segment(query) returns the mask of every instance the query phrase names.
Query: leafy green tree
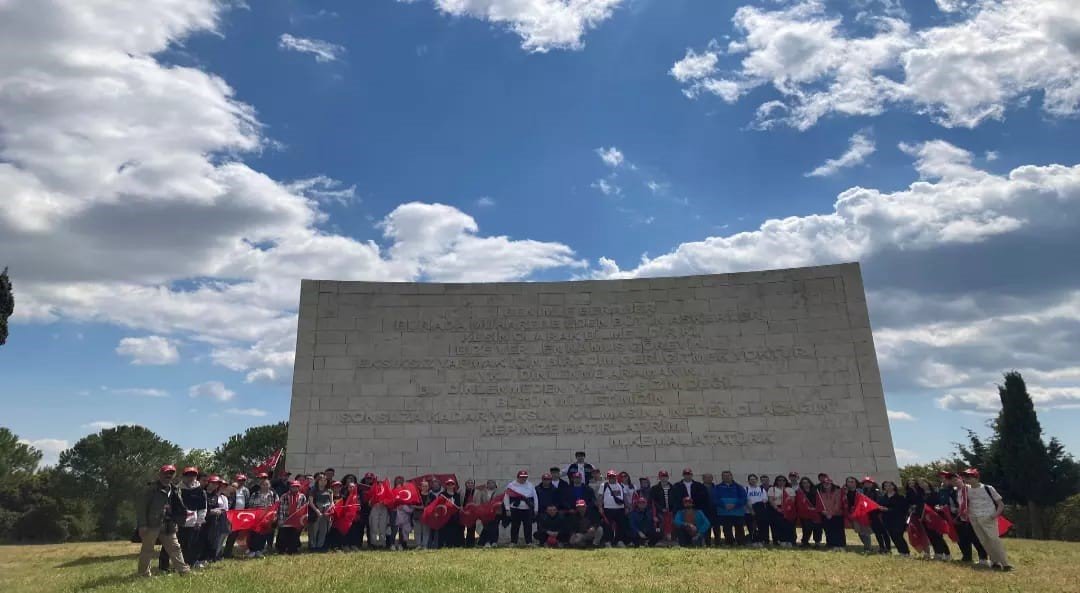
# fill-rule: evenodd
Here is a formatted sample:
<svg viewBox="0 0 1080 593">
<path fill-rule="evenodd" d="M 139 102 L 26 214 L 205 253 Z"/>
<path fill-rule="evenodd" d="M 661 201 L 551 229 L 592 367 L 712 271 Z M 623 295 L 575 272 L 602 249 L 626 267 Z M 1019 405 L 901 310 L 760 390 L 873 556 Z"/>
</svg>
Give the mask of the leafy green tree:
<svg viewBox="0 0 1080 593">
<path fill-rule="evenodd" d="M 36 469 L 42 458 L 42 453 L 33 447 L 19 441 L 16 435 L 6 428 L 0 427 L 0 481 L 5 481 L 12 477 L 25 476 L 32 474 Z"/>
<path fill-rule="evenodd" d="M 8 275 L 8 269 L 6 266 L 2 272 L 0 272 L 0 345 L 5 345 L 8 335 L 8 320 L 12 315 L 14 311 L 14 296 L 12 288 L 12 284 Z"/>
<path fill-rule="evenodd" d="M 231 475 L 237 472 L 249 472 L 257 465 L 264 461 L 279 448 L 284 448 L 287 440 L 288 422 L 281 422 L 276 424 L 252 427 L 240 434 L 233 435 L 223 444 L 216 449 L 214 453 L 217 468 Z"/>
<path fill-rule="evenodd" d="M 957 472 L 964 468 L 965 464 L 959 459 L 954 457 L 953 459 L 947 459 L 934 461 L 926 464 L 912 464 L 900 468 L 901 480 L 905 486 L 909 480 L 916 479 L 926 479 L 932 484 L 937 485 L 940 481 L 939 472 L 946 471 L 953 472 Z"/>
<path fill-rule="evenodd" d="M 196 448 L 187 452 L 175 463 L 180 470 L 184 467 L 195 467 L 208 474 L 220 474 L 220 469 L 213 452 L 207 449 L 200 449 Z"/>
<path fill-rule="evenodd" d="M 67 472 L 78 481 L 80 489 L 93 504 L 99 518 L 97 529 L 99 535 L 104 538 L 112 538 L 121 535 L 117 529 L 121 502 L 134 500 L 159 467 L 167 463 L 174 463 L 183 456 L 179 447 L 141 426 L 117 426 L 83 438 L 71 448 L 61 453 L 58 467 Z"/>
<path fill-rule="evenodd" d="M 92 536 L 96 517 L 89 503 L 75 495 L 79 490 L 73 476 L 54 468 L 47 468 L 18 482 L 0 480 L 0 540 L 15 542 L 49 542 L 56 543 L 76 539 L 86 539 Z"/>
</svg>

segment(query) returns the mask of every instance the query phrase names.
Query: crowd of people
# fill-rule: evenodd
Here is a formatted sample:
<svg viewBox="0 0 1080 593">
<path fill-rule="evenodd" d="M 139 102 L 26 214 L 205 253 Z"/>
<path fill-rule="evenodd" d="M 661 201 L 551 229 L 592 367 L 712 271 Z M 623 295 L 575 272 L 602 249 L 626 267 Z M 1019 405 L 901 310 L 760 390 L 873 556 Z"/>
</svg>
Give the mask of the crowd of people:
<svg viewBox="0 0 1080 593">
<path fill-rule="evenodd" d="M 691 468 L 683 469 L 681 481 L 671 481 L 667 471 L 659 471 L 656 484 L 642 476 L 635 485 L 628 473 L 609 470 L 602 474 L 579 451 L 568 468 L 552 467 L 535 484 L 524 469 L 501 490 L 493 479 L 481 484 L 433 475 L 412 479 L 416 492 L 402 504 L 385 504 L 385 499 L 367 495 L 381 486 L 373 473 L 338 477 L 332 468 L 310 475 L 257 473 L 253 485 L 243 473 L 229 482 L 189 466 L 179 473 L 172 465 L 163 466 L 138 507 L 139 574 L 149 576 L 157 543 L 159 572 L 185 572 L 233 556 L 238 540 L 246 540 L 246 558 L 261 558 L 267 553 L 296 554 L 302 550 L 301 534 L 306 530 L 308 552 L 350 552 L 366 548 L 391 550 L 532 545 L 555 547 L 699 546 L 806 547 L 847 550 L 847 528 L 854 530 L 865 553 L 915 555 L 946 561 L 953 559 L 949 539 L 959 548 L 960 561 L 981 567 L 1012 570 L 996 525 L 1005 505 L 994 487 L 980 483 L 978 469 L 940 474 L 936 485 L 925 479 L 908 481 L 903 490 L 893 482 L 847 476 L 840 485 L 823 473 L 815 477 L 750 475 L 741 484 L 729 470 L 721 472 L 719 481 L 706 472 L 698 482 Z M 266 528 L 241 529 L 230 523 L 228 510 L 264 511 Z M 461 513 L 452 520 L 430 521 L 425 511 L 441 504 L 453 509 L 485 508 L 491 513 Z M 391 485 L 396 490 L 407 486 L 401 475 Z"/>
</svg>

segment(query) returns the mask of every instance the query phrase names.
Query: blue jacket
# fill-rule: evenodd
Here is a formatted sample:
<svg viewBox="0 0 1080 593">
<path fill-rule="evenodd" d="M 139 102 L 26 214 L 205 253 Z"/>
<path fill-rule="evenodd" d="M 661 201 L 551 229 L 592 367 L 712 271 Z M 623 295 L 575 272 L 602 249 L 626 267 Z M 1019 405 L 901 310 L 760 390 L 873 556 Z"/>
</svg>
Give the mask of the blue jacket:
<svg viewBox="0 0 1080 593">
<path fill-rule="evenodd" d="M 729 485 L 721 482 L 714 485 L 711 495 L 718 516 L 742 516 L 746 513 L 745 509 L 747 498 L 746 489 L 740 484 L 733 482 Z M 731 510 L 724 507 L 728 504 L 735 505 Z"/>
<path fill-rule="evenodd" d="M 694 522 L 697 528 L 698 537 L 701 537 L 711 529 L 711 525 L 705 514 L 700 510 L 694 510 L 695 520 Z M 674 519 L 674 526 L 679 529 L 685 525 L 684 516 L 684 511 L 676 511 Z"/>
<path fill-rule="evenodd" d="M 654 515 L 650 507 L 646 507 L 643 511 L 635 508 L 629 515 L 630 531 L 636 535 L 639 531 L 649 535 L 654 532 L 656 528 L 654 520 Z"/>
</svg>

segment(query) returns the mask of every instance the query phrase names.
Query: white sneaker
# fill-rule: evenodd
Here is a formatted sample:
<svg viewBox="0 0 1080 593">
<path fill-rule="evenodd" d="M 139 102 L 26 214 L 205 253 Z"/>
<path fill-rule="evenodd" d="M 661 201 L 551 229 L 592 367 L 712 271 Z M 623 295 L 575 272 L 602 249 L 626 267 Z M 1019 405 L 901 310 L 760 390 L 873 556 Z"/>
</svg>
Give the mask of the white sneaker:
<svg viewBox="0 0 1080 593">
<path fill-rule="evenodd" d="M 619 548 L 625 548 L 626 546 L 624 542 L 620 541 L 621 542 L 617 542 L 616 547 Z"/>
<path fill-rule="evenodd" d="M 606 542 L 603 544 L 605 548 L 611 548 L 612 546 L 610 542 Z"/>
</svg>

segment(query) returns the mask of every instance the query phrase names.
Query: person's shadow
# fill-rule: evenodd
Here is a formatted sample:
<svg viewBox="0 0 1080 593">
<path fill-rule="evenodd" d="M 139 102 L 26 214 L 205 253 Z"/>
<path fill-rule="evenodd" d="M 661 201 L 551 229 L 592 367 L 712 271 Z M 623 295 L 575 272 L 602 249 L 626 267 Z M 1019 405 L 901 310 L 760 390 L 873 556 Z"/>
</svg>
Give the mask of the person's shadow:
<svg viewBox="0 0 1080 593">
<path fill-rule="evenodd" d="M 80 584 L 76 589 L 78 591 L 92 591 L 104 587 L 132 583 L 144 578 L 134 574 L 126 574 L 124 575 L 111 575 L 98 577 Z"/>
<path fill-rule="evenodd" d="M 57 565 L 56 568 L 70 568 L 119 561 L 130 561 L 138 558 L 138 553 L 130 553 L 132 554 L 112 555 L 82 556 Z"/>
</svg>

